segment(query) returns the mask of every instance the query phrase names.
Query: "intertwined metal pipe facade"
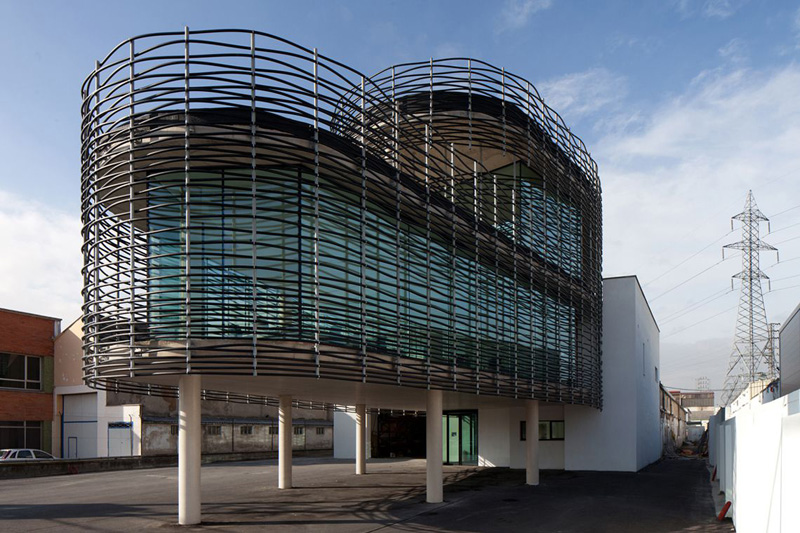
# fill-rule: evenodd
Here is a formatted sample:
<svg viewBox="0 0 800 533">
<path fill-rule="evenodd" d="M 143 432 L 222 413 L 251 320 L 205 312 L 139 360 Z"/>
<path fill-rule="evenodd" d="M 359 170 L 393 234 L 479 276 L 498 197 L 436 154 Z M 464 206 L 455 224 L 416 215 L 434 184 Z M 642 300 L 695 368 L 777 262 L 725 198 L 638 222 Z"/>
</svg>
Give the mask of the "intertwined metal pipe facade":
<svg viewBox="0 0 800 533">
<path fill-rule="evenodd" d="M 100 62 L 83 86 L 82 182 L 85 378 L 95 387 L 173 395 L 171 387 L 147 385 L 147 377 L 189 373 L 334 379 L 593 405 L 601 405 L 601 201 L 596 167 L 585 148 L 527 82 L 483 62 L 455 59 L 400 65 L 369 77 L 313 51 L 258 31 L 188 31 L 141 36 L 122 43 Z M 245 400 L 228 390 L 226 398 Z"/>
</svg>

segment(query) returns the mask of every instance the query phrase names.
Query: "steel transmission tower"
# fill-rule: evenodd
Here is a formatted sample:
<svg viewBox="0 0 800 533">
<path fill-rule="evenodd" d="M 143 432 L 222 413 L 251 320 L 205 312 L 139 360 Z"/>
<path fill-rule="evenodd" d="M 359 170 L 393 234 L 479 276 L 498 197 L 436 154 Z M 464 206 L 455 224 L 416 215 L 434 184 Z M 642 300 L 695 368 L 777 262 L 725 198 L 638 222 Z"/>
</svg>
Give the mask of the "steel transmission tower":
<svg viewBox="0 0 800 533">
<path fill-rule="evenodd" d="M 723 246 L 723 257 L 725 248 L 742 250 L 742 271 L 732 277 L 741 280 L 741 289 L 733 347 L 723 390 L 723 404 L 728 405 L 752 382 L 770 377 L 773 366 L 768 352 L 771 339 L 763 298 L 761 280 L 770 278 L 759 268 L 759 251 L 777 251 L 777 249 L 761 240 L 759 236 L 760 222 L 770 222 L 757 206 L 751 190 L 747 196 L 744 211 L 732 217 L 732 227 L 734 219 L 742 223 L 742 241 Z"/>
</svg>

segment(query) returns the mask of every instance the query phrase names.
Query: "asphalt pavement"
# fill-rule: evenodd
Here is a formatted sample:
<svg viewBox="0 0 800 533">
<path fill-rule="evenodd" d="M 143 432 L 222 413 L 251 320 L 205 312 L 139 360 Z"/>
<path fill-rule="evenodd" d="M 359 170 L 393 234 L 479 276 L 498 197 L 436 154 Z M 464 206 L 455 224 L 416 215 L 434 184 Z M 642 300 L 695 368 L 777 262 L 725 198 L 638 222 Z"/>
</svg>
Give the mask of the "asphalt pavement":
<svg viewBox="0 0 800 533">
<path fill-rule="evenodd" d="M 368 474 L 356 477 L 352 462 L 323 458 L 295 458 L 293 472 L 295 489 L 277 490 L 277 461 L 205 464 L 202 469 L 203 522 L 200 526 L 182 527 L 177 525 L 177 469 L 172 467 L 0 481 L 0 531 L 129 531 L 153 528 L 190 530 L 304 532 L 439 531 L 466 532 L 503 531 L 552 532 L 733 532 L 732 521 L 717 522 L 705 462 L 698 459 L 665 459 L 637 473 L 564 472 L 542 471 L 540 486 L 524 486 L 524 470 L 445 466 L 445 503 L 425 504 L 425 460 L 373 460 L 368 463 Z"/>
</svg>

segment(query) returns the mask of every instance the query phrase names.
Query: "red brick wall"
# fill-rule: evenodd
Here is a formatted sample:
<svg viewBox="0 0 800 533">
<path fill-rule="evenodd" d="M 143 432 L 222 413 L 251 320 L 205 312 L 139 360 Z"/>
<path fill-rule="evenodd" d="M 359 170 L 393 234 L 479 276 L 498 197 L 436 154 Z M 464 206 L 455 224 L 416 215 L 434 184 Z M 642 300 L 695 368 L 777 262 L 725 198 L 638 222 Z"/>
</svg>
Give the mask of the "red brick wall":
<svg viewBox="0 0 800 533">
<path fill-rule="evenodd" d="M 54 319 L 17 313 L 0 309 L 0 352 L 29 355 L 46 356 L 52 357 L 54 352 Z M 9 389 L 0 389 L 0 420 L 13 421 L 53 421 L 53 394 L 42 392 L 26 392 Z M 46 373 L 44 366 L 42 370 L 43 388 L 45 385 Z"/>
<path fill-rule="evenodd" d="M 7 389 L 0 389 L 0 420 L 13 421 L 36 421 L 40 420 L 45 421 L 53 421 L 53 398 L 52 394 L 31 392 L 18 392 Z"/>
<path fill-rule="evenodd" d="M 53 356 L 54 344 L 54 320 L 41 317 L 0 310 L 0 352 L 9 352 L 18 354 L 48 356 Z"/>
</svg>

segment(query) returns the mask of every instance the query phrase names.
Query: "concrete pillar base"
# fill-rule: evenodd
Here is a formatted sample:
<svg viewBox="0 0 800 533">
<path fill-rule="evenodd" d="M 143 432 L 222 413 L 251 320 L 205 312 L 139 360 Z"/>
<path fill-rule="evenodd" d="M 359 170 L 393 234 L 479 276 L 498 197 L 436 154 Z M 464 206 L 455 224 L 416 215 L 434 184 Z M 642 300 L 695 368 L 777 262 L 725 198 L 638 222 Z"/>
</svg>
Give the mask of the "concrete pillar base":
<svg viewBox="0 0 800 533">
<path fill-rule="evenodd" d="M 293 436 L 292 417 L 292 396 L 279 396 L 279 447 L 278 489 L 287 489 L 292 487 L 292 440 Z"/>
<path fill-rule="evenodd" d="M 427 394 L 426 423 L 426 457 L 427 473 L 426 477 L 427 485 L 426 502 L 431 503 L 443 503 L 443 467 L 442 438 L 442 423 L 443 409 L 442 390 L 430 390 Z"/>
<path fill-rule="evenodd" d="M 366 408 L 365 404 L 358 404 L 356 407 L 356 459 L 355 463 L 356 471 L 356 475 L 362 475 L 366 473 Z"/>
<path fill-rule="evenodd" d="M 194 525 L 201 523 L 201 444 L 202 440 L 201 427 L 201 375 L 185 375 L 179 378 L 179 410 L 178 443 L 178 519 L 179 525 Z"/>
<path fill-rule="evenodd" d="M 539 414 L 539 402 L 536 400 L 528 400 L 526 403 L 526 484 L 535 486 L 539 484 L 539 443 L 538 436 Z"/>
</svg>

